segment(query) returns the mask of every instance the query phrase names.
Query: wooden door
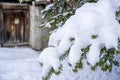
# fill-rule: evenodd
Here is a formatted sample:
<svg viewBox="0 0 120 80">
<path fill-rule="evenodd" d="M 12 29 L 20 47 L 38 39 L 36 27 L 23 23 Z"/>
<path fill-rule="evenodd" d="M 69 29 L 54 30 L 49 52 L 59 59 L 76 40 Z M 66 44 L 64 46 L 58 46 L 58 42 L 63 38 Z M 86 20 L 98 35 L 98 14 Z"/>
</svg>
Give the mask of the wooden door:
<svg viewBox="0 0 120 80">
<path fill-rule="evenodd" d="M 8 42 L 13 43 L 17 43 L 28 42 L 29 40 L 29 31 L 28 22 L 26 22 L 30 20 L 27 19 L 26 12 L 27 11 L 21 10 L 7 10 L 5 11 L 4 12 L 4 19 L 5 33 L 5 38 L 6 44 Z"/>
</svg>

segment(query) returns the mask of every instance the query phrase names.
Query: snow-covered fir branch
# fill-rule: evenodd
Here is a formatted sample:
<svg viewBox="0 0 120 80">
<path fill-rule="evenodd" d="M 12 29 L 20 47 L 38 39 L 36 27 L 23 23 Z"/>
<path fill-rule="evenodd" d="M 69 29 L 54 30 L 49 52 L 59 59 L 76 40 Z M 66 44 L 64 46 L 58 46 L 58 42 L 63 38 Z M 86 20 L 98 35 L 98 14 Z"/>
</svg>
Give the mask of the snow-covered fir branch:
<svg viewBox="0 0 120 80">
<path fill-rule="evenodd" d="M 98 65 L 103 71 L 112 71 L 112 66 L 114 65 L 119 66 L 119 62 L 116 60 L 115 59 L 115 55 L 120 54 L 119 48 L 120 30 L 120 25 L 118 21 L 116 19 L 116 12 L 118 9 L 120 5 L 120 1 L 118 0 L 110 1 L 112 0 L 98 0 L 98 2 L 96 3 L 87 3 L 80 7 L 81 8 L 76 9 L 75 14 L 70 17 L 65 23 L 62 27 L 60 27 L 54 31 L 51 35 L 49 39 L 49 47 L 43 50 L 41 53 L 39 58 L 41 63 L 43 63 L 43 75 L 42 73 L 43 78 L 47 80 L 48 78 L 48 73 L 53 73 L 51 72 L 52 70 L 54 74 L 57 70 L 58 72 L 62 69 L 59 69 L 62 64 L 63 66 L 62 60 L 66 58 L 66 56 L 68 60 L 68 64 L 72 67 L 70 68 L 75 72 L 77 72 L 87 63 L 91 68 L 93 70 L 97 69 Z M 53 17 L 56 19 L 58 16 Z"/>
</svg>

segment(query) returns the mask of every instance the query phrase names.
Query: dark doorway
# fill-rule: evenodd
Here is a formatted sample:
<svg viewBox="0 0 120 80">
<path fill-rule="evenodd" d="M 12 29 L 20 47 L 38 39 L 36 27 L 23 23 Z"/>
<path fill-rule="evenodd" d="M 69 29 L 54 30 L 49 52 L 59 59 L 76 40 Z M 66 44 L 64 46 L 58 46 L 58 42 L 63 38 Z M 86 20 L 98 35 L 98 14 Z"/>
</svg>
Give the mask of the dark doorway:
<svg viewBox="0 0 120 80">
<path fill-rule="evenodd" d="M 11 10 L 4 11 L 4 15 L 3 13 L 4 19 L 4 35 L 5 43 L 20 43 L 29 41 L 29 35 L 28 20 L 25 18 L 27 18 L 26 15 L 27 12 L 25 11 L 17 10 L 11 11 L 13 10 Z"/>
</svg>

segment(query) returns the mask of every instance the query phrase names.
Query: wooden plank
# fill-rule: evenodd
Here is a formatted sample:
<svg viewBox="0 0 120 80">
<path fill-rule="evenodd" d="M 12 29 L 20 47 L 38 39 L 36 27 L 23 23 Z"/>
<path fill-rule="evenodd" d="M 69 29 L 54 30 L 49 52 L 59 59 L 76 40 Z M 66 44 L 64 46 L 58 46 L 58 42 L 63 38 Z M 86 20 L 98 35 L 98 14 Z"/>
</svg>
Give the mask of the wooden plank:
<svg viewBox="0 0 120 80">
<path fill-rule="evenodd" d="M 2 11 L 5 13 L 12 12 L 22 12 L 27 10 L 15 10 L 17 9 L 13 10 L 11 9 L 9 10 L 7 9 Z"/>
<path fill-rule="evenodd" d="M 23 46 L 25 47 L 25 46 L 29 47 L 29 42 L 22 42 L 20 43 L 5 43 L 4 42 L 3 47 L 11 47 L 20 46 L 18 47 Z"/>
<path fill-rule="evenodd" d="M 12 10 L 17 9 L 15 10 L 24 9 L 29 9 L 29 5 L 27 4 L 2 4 L 2 8 L 5 10 L 6 9 L 14 9 Z"/>
<path fill-rule="evenodd" d="M 1 46 L 4 41 L 4 34 L 3 29 L 4 31 L 3 19 L 3 11 L 1 6 L 0 9 L 0 45 L 1 43 Z"/>
<path fill-rule="evenodd" d="M 2 6 L 0 3 L 0 8 L 1 10 Z"/>
</svg>

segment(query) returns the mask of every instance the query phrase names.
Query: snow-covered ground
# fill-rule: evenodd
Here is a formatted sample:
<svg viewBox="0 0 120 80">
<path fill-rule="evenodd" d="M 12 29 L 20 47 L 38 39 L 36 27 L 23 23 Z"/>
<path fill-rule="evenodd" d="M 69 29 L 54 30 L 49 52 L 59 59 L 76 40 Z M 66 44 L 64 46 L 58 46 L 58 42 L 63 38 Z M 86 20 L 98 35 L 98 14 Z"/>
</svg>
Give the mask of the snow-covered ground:
<svg viewBox="0 0 120 80">
<path fill-rule="evenodd" d="M 38 52 L 35 51 L 29 48 L 0 48 L 0 80 L 38 80 L 40 79 L 40 75 L 39 77 L 41 71 L 40 68 L 39 62 L 36 61 L 36 58 L 39 56 Z"/>
<path fill-rule="evenodd" d="M 42 68 L 41 68 L 39 63 L 36 59 L 38 58 L 39 54 L 39 53 L 29 48 L 0 48 L 0 80 L 41 80 L 41 76 Z M 65 59 L 62 63 L 66 63 L 65 64 L 63 68 L 64 69 L 62 73 L 58 76 L 54 75 L 51 77 L 51 80 L 119 80 L 120 78 L 120 67 L 113 67 L 113 71 L 111 73 L 107 72 L 103 72 L 100 70 L 99 69 L 96 71 L 95 72 L 90 70 L 91 69 L 87 66 L 84 66 L 84 69 L 81 69 L 78 73 L 74 73 L 72 72 L 70 67 L 67 64 L 67 60 L 69 59 Z M 120 59 L 120 56 L 117 57 Z"/>
</svg>

